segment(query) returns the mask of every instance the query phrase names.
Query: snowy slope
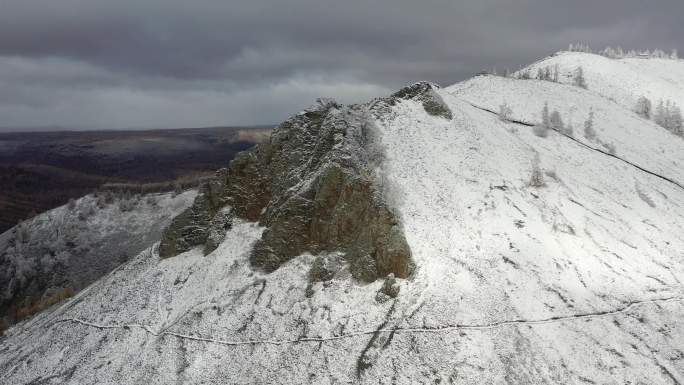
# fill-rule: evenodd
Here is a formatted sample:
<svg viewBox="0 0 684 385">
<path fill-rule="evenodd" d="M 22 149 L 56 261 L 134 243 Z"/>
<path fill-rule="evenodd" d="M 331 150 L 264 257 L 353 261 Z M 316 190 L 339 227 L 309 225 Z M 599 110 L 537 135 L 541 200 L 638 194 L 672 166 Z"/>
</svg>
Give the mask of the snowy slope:
<svg viewBox="0 0 684 385">
<path fill-rule="evenodd" d="M 572 136 L 586 145 L 606 151 L 610 151 L 608 147 L 614 146 L 615 154 L 649 170 L 671 178 L 684 186 L 684 140 L 649 120 L 643 119 L 627 107 L 616 104 L 592 91 L 569 85 L 537 80 L 521 80 L 492 76 L 480 76 L 444 89 L 450 94 L 474 106 L 497 112 L 503 103 L 511 107 L 511 119 L 534 124 L 541 124 L 543 104 L 547 103 L 550 111 L 557 110 L 565 123 L 571 123 L 574 128 Z M 585 137 L 584 130 L 584 122 L 588 119 L 590 111 L 594 111 L 594 129 L 598 138 L 592 140 Z"/>
<path fill-rule="evenodd" d="M 351 279 L 348 269 L 337 274 L 331 281 L 314 283 L 312 296 L 307 296 L 307 271 L 314 257 L 307 254 L 294 258 L 269 275 L 249 267 L 249 251 L 265 229 L 257 224 L 237 219 L 218 248 L 205 257 L 199 248 L 161 261 L 153 247 L 82 292 L 76 298 L 8 331 L 8 336 L 0 342 L 0 383 L 100 383 L 104 384 L 183 383 L 441 383 L 674 384 L 684 382 L 684 196 L 682 167 L 684 142 L 597 93 L 559 84 L 488 77 L 481 77 L 436 91 L 452 112 L 453 119 L 430 115 L 419 101 L 403 100 L 380 111 L 367 104 L 367 128 L 374 130 L 385 155 L 377 170 L 385 191 L 400 217 L 417 269 L 412 279 L 402 280 L 398 299 L 382 303 L 374 300 L 382 281 L 364 285 Z M 503 100 L 512 106 L 514 119 L 535 124 L 544 101 L 581 126 L 581 119 L 594 107 L 599 140 L 616 145 L 616 156 L 593 150 L 602 144 L 584 138 L 578 127 L 574 139 L 552 132 L 545 138 L 536 137 L 527 125 L 501 121 L 494 113 Z M 536 157 L 546 185 L 538 187 L 528 185 Z"/>
<path fill-rule="evenodd" d="M 114 199 L 105 203 L 103 192 L 100 197 L 89 195 L 68 204 L 43 213 L 0 235 L 0 317 L 7 316 L 11 320 L 16 309 L 40 302 L 45 297 L 56 291 L 69 288 L 77 291 L 96 280 L 158 241 L 162 231 L 176 215 L 189 206 L 197 193 L 193 190 L 180 194 L 154 194 L 126 199 Z"/>
<path fill-rule="evenodd" d="M 559 65 L 560 81 L 567 84 L 571 84 L 575 70 L 579 67 L 583 68 L 589 89 L 629 109 L 633 108 L 638 98 L 644 96 L 650 99 L 655 105 L 660 100 L 671 100 L 680 106 L 684 106 L 684 60 L 663 59 L 655 58 L 633 58 L 615 59 L 593 54 L 577 52 L 560 52 L 555 55 L 540 61 L 528 67 L 531 74 L 535 76 L 539 68 L 544 68 L 548 66 L 552 69 Z"/>
</svg>

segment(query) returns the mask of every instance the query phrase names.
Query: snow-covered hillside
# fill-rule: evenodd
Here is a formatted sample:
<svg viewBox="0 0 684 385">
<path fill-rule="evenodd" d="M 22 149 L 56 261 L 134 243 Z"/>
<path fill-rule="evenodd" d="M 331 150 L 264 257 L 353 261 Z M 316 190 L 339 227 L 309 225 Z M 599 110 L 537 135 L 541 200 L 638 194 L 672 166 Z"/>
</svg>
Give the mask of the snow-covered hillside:
<svg viewBox="0 0 684 385">
<path fill-rule="evenodd" d="M 9 330 L 0 344 L 0 383 L 91 383 L 114 384 L 164 383 L 374 383 L 675 384 L 684 383 L 684 141 L 632 112 L 630 103 L 618 104 L 593 89 L 591 74 L 600 70 L 584 65 L 590 90 L 557 83 L 483 76 L 443 89 L 422 85 L 361 106 L 343 107 L 328 103 L 296 117 L 277 128 L 273 138 L 295 140 L 304 131 L 294 123 L 308 114 L 322 127 L 318 144 L 332 142 L 332 149 L 343 148 L 353 138 L 366 138 L 378 189 L 398 217 L 416 269 L 410 278 L 399 280 L 400 292 L 394 299 L 376 295 L 384 286 L 382 278 L 370 284 L 356 281 L 342 256 L 331 280 L 311 280 L 310 268 L 321 255 L 301 254 L 268 273 L 253 266 L 252 247 L 267 230 L 266 224 L 236 217 L 218 248 L 204 257 L 201 247 L 162 260 L 152 247 L 67 302 Z M 572 136 L 551 131 L 547 137 L 536 136 L 531 125 L 538 123 L 544 102 L 576 126 Z M 591 108 L 595 113 L 596 138 L 585 138 L 581 127 Z M 297 154 L 304 169 L 322 144 Z M 511 106 L 509 121 L 502 121 L 496 113 L 504 102 Z M 271 156 L 278 148 L 264 147 L 249 159 Z M 318 183 L 315 179 L 300 181 L 291 191 Z M 341 128 L 346 133 L 323 137 L 330 127 Z M 273 198 L 261 215 L 284 202 Z M 337 261 L 332 249 L 323 256 Z"/>
<path fill-rule="evenodd" d="M 568 84 L 572 84 L 575 72 L 579 66 L 583 68 L 588 88 L 592 91 L 629 109 L 634 107 L 638 98 L 644 96 L 656 103 L 660 100 L 670 100 L 684 107 L 684 60 L 653 58 L 633 58 L 615 59 L 593 54 L 578 52 L 560 52 L 536 63 L 526 68 L 534 76 L 540 68 L 544 69 L 548 67 L 553 70 L 557 65 L 559 69 L 559 81 Z"/>
<path fill-rule="evenodd" d="M 93 282 L 159 240 L 162 231 L 172 219 L 189 206 L 197 192 L 193 190 L 180 194 L 150 194 L 142 197 L 118 198 L 109 193 L 100 192 L 100 196 L 88 195 L 71 203 L 41 214 L 14 227 L 0 236 L 0 320 L 4 317 L 11 323 L 19 311 L 21 319 L 36 310 L 51 297 L 63 291 L 77 291 Z"/>
</svg>

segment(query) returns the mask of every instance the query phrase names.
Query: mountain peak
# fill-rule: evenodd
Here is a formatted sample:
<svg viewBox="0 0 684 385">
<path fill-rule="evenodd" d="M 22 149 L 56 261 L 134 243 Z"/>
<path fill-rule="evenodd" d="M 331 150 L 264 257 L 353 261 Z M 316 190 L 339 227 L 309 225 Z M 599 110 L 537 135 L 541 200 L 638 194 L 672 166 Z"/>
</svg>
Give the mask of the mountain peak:
<svg viewBox="0 0 684 385">
<path fill-rule="evenodd" d="M 351 107 L 323 101 L 278 125 L 268 142 L 242 154 L 203 188 L 192 207 L 174 220 L 157 248 L 149 249 L 68 302 L 8 330 L 0 354 L 0 369 L 13 384 L 45 379 L 77 383 L 204 382 L 227 383 L 376 383 L 391 379 L 399 383 L 460 381 L 464 383 L 682 383 L 684 326 L 683 259 L 684 183 L 684 142 L 680 136 L 633 110 L 635 94 L 681 102 L 684 77 L 679 61 L 610 60 L 598 55 L 560 54 L 531 65 L 528 72 L 543 74 L 543 80 L 481 76 L 444 88 L 420 81 L 387 97 Z M 586 84 L 576 81 L 579 66 Z"/>
</svg>

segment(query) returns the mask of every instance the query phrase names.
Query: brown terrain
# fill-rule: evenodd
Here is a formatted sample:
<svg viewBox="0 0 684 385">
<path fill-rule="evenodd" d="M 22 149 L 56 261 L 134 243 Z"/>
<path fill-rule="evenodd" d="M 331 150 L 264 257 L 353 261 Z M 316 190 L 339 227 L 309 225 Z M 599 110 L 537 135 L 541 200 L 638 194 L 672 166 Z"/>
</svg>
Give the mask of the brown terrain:
<svg viewBox="0 0 684 385">
<path fill-rule="evenodd" d="M 104 186 L 115 187 L 134 186 L 142 191 L 158 191 L 169 190 L 179 185 L 186 186 L 224 166 L 238 153 L 268 139 L 270 127 L 222 127 L 133 131 L 80 131 L 0 133 L 0 233 L 10 228 L 23 219 L 66 203 L 70 198 L 77 198 Z"/>
</svg>

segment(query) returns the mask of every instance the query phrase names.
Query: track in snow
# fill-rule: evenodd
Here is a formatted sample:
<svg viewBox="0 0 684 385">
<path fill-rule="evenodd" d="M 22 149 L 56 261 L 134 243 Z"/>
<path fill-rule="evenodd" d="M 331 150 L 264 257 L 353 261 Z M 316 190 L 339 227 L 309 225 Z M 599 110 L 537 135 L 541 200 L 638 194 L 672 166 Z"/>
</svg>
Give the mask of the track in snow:
<svg viewBox="0 0 684 385">
<path fill-rule="evenodd" d="M 548 128 L 563 136 L 573 141 L 581 146 L 621 161 L 651 175 L 666 181 L 684 190 L 684 185 L 668 177 L 659 174 L 644 168 L 630 161 L 609 152 L 591 146 L 573 137 L 554 128 L 550 127 Z M 514 119 L 508 119 L 505 121 L 512 123 L 529 127 L 535 127 L 537 124 Z M 465 100 L 468 104 L 477 109 L 496 115 L 499 113 L 489 109 L 475 104 Z"/>
<path fill-rule="evenodd" d="M 54 322 L 52 326 L 62 323 L 71 322 L 99 329 L 124 329 L 139 328 L 154 336 L 171 336 L 188 340 L 232 346 L 247 345 L 282 345 L 309 342 L 319 343 L 367 335 L 373 335 L 381 333 L 438 333 L 453 330 L 490 330 L 508 326 L 527 325 L 540 325 L 571 321 L 602 318 L 625 314 L 636 308 L 646 304 L 655 304 L 679 301 L 684 302 L 684 297 L 671 297 L 631 302 L 625 307 L 610 311 L 588 313 L 565 316 L 559 316 L 536 320 L 528 320 L 522 319 L 503 321 L 485 324 L 460 324 L 429 328 L 407 327 L 384 328 L 353 332 L 329 337 L 305 337 L 293 339 L 275 340 L 254 340 L 234 341 L 224 340 L 165 331 L 159 332 L 152 330 L 150 326 L 137 324 L 111 325 L 103 325 L 76 318 L 67 318 Z"/>
</svg>

